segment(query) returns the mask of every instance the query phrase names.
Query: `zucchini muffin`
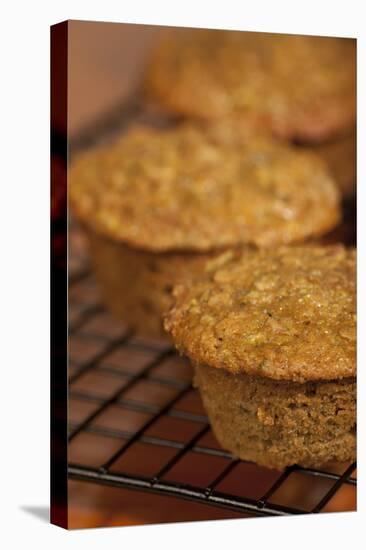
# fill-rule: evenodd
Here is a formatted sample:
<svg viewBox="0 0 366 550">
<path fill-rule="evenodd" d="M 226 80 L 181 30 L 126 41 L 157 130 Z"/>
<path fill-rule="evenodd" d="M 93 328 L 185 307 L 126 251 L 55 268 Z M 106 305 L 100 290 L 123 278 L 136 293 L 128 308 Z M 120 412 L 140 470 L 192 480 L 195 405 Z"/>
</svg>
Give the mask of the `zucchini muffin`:
<svg viewBox="0 0 366 550">
<path fill-rule="evenodd" d="M 229 133 L 208 130 L 187 124 L 163 131 L 140 127 L 133 128 L 116 143 L 81 155 L 73 164 L 70 171 L 69 197 L 74 211 L 86 228 L 90 238 L 92 260 L 107 304 L 118 317 L 136 329 L 151 335 L 164 335 L 161 316 L 170 300 L 170 292 L 173 285 L 200 270 L 205 262 L 230 250 L 249 245 L 265 247 L 307 239 L 325 233 L 336 225 L 340 217 L 339 194 L 324 164 L 313 154 L 263 138 L 252 138 L 239 144 Z"/>
<path fill-rule="evenodd" d="M 353 126 L 356 113 L 355 91 L 356 87 L 356 41 L 351 39 L 248 32 L 192 29 L 172 32 L 165 37 L 153 56 L 145 82 L 146 97 L 172 113 L 212 121 L 232 118 L 238 125 L 255 124 L 272 132 L 278 137 L 312 142 L 326 140 Z"/>
<path fill-rule="evenodd" d="M 178 285 L 174 291 L 174 303 L 164 322 L 179 351 L 186 354 L 195 366 L 195 379 L 216 436 L 221 445 L 240 458 L 270 467 L 281 468 L 295 463 L 305 466 L 319 466 L 329 461 L 346 461 L 355 459 L 356 447 L 356 371 L 355 250 L 341 246 L 308 246 L 277 247 L 271 250 L 249 251 L 243 256 L 229 260 L 191 285 Z"/>
</svg>

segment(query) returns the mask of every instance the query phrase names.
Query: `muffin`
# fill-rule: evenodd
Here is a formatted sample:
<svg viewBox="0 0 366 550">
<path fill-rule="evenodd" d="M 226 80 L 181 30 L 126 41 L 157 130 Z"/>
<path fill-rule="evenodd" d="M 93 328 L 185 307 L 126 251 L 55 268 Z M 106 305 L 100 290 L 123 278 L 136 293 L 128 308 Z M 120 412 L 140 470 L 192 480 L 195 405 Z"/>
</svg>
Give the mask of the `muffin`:
<svg viewBox="0 0 366 550">
<path fill-rule="evenodd" d="M 238 125 L 255 124 L 260 128 L 265 128 L 280 138 L 312 142 L 329 140 L 353 126 L 356 112 L 355 94 L 356 86 L 356 41 L 351 39 L 249 32 L 192 29 L 176 31 L 165 36 L 152 58 L 144 85 L 146 97 L 173 114 L 212 121 L 231 119 Z"/>
<path fill-rule="evenodd" d="M 239 257 L 228 261 L 196 281 L 194 285 L 178 285 L 174 291 L 174 304 L 167 315 L 165 325 L 179 351 L 189 357 L 195 368 L 195 378 L 215 434 L 221 445 L 238 457 L 267 467 L 280 468 L 294 464 L 317 467 L 330 461 L 349 461 L 356 457 L 356 375 L 355 250 L 338 245 L 329 247 L 304 245 L 276 247 L 270 250 L 247 251 Z"/>
<path fill-rule="evenodd" d="M 173 285 L 199 272 L 205 263 L 241 247 L 249 246 L 270 247 L 277 244 L 299 241 L 325 233 L 337 224 L 340 216 L 339 197 L 336 187 L 324 164 L 315 155 L 263 138 L 250 138 L 244 143 L 230 138 L 230 134 L 186 124 L 163 131 L 140 127 L 133 128 L 116 143 L 83 154 L 73 164 L 70 171 L 69 197 L 74 211 L 84 225 L 89 236 L 92 261 L 107 305 L 124 322 L 143 333 L 154 336 L 163 336 L 162 314 L 170 303 L 170 293 Z"/>
<path fill-rule="evenodd" d="M 214 261 L 215 253 L 206 252 L 163 252 L 159 253 L 126 245 L 119 241 L 105 237 L 95 231 L 87 230 L 89 241 L 89 250 L 96 277 L 99 282 L 105 303 L 117 318 L 141 334 L 162 339 L 168 338 L 162 326 L 162 314 L 171 304 L 171 292 L 174 284 L 180 281 L 194 279 L 204 268 L 207 262 Z M 224 260 L 229 252 L 218 254 L 218 261 Z"/>
</svg>

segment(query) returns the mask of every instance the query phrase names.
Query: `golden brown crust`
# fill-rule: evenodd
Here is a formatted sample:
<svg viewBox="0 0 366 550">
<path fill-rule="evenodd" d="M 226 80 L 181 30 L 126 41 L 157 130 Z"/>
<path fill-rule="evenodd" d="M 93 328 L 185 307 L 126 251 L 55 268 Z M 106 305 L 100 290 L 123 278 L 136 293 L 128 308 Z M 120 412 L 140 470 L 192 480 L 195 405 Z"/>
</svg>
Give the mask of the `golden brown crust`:
<svg viewBox="0 0 366 550">
<path fill-rule="evenodd" d="M 311 236 L 323 234 L 336 225 L 340 217 L 339 194 L 324 164 L 314 155 L 261 137 L 244 140 L 231 139 L 224 133 L 187 124 L 165 131 L 136 127 L 116 143 L 81 156 L 71 168 L 69 194 L 72 205 L 81 220 L 97 232 L 133 246 L 153 251 L 182 250 L 208 250 L 249 243 L 264 246 L 303 240 Z"/>
<path fill-rule="evenodd" d="M 340 245 L 325 247 L 308 245 L 300 247 L 282 247 L 269 251 L 245 252 L 239 260 L 234 259 L 190 287 L 182 285 L 174 289 L 175 304 L 166 318 L 165 326 L 180 351 L 187 354 L 193 362 L 227 370 L 233 374 L 244 373 L 281 380 L 304 381 L 338 379 L 355 376 L 356 369 L 355 348 L 356 331 L 355 292 L 355 252 Z"/>
<path fill-rule="evenodd" d="M 349 39 L 263 33 L 202 30 L 173 33 L 165 38 L 152 60 L 145 85 L 147 95 L 173 112 L 211 120 L 232 117 L 239 124 L 246 124 L 248 119 L 254 119 L 259 126 L 268 128 L 278 136 L 284 138 L 295 138 L 307 141 L 321 141 L 339 133 L 354 124 L 356 109 L 355 95 L 356 85 L 355 40 Z"/>
</svg>

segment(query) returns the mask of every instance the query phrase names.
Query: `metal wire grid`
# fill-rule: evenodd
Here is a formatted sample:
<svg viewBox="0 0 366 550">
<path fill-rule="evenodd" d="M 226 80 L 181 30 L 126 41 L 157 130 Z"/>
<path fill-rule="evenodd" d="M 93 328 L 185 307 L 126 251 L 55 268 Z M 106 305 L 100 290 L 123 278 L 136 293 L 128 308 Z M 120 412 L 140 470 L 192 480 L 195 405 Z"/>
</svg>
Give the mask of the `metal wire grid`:
<svg viewBox="0 0 366 550">
<path fill-rule="evenodd" d="M 279 473 L 237 460 L 214 443 L 209 445 L 203 441 L 214 441 L 207 418 L 204 413 L 184 410 L 180 406 L 181 401 L 192 392 L 191 380 L 172 376 L 160 376 L 157 372 L 165 360 L 177 357 L 174 350 L 165 344 L 141 340 L 128 329 L 95 331 L 87 329 L 95 320 L 107 315 L 95 292 L 76 290 L 94 283 L 84 255 L 72 248 L 69 257 L 69 332 L 70 350 L 73 337 L 83 342 L 83 349 L 78 361 L 69 363 L 69 398 L 93 406 L 79 421 L 69 423 L 69 449 L 84 433 L 115 440 L 117 446 L 107 457 L 92 466 L 82 461 L 69 463 L 69 479 L 79 480 L 173 496 L 225 508 L 255 516 L 276 516 L 322 512 L 336 493 L 346 486 L 356 489 L 356 479 L 352 477 L 357 464 L 346 465 L 342 472 L 338 469 L 326 471 L 294 466 Z M 132 122 L 138 122 L 162 125 L 160 120 L 143 111 L 138 100 L 127 106 L 115 110 L 72 143 L 70 149 L 72 153 L 110 139 Z M 207 484 L 181 482 L 178 475 L 174 477 L 176 469 L 188 455 L 199 455 L 207 461 L 213 457 L 221 460 L 221 464 Z M 116 467 L 137 443 L 147 445 L 149 449 L 148 463 L 156 449 L 168 449 L 171 453 L 168 459 L 161 459 L 154 472 L 144 475 Z M 152 356 L 138 371 L 108 365 L 108 359 L 118 350 L 133 350 Z M 197 430 L 183 438 L 151 434 L 151 428 L 168 418 L 197 425 Z M 171 388 L 172 396 L 162 404 L 150 404 L 146 393 L 141 399 L 131 399 L 127 395 L 143 381 L 149 381 L 159 388 Z M 98 395 L 94 388 L 80 391 L 77 387 L 89 375 L 95 373 L 114 376 L 119 384 L 106 396 Z M 113 407 L 120 408 L 120 419 L 128 412 L 145 415 L 142 425 L 124 428 L 106 423 L 99 425 L 98 420 Z M 275 496 L 287 489 L 294 477 L 302 478 L 297 488 L 299 493 L 296 506 L 277 502 Z M 250 488 L 250 481 L 263 479 L 267 482 L 259 484 L 262 491 L 254 495 Z M 237 483 L 241 491 L 222 491 L 228 478 L 235 479 L 230 488 Z M 313 493 L 311 504 L 306 507 L 300 503 L 309 492 Z M 71 223 L 70 242 L 80 236 Z M 252 470 L 242 478 L 241 468 L 245 465 Z"/>
<path fill-rule="evenodd" d="M 231 494 L 220 489 L 226 479 L 237 471 L 240 480 L 240 465 L 245 464 L 217 446 L 203 443 L 208 436 L 212 438 L 208 421 L 204 414 L 185 410 L 179 405 L 192 391 L 190 375 L 184 381 L 180 377 L 159 375 L 159 369 L 165 361 L 177 359 L 175 351 L 164 343 L 141 340 L 131 332 L 121 327 L 119 332 L 108 328 L 99 332 L 91 328 L 96 319 L 103 319 L 107 314 L 104 310 L 93 287 L 93 279 L 84 265 L 80 270 L 71 274 L 69 286 L 69 313 L 71 318 L 69 327 L 70 349 L 74 338 L 85 346 L 77 362 L 71 360 L 69 382 L 69 398 L 91 405 L 93 409 L 77 422 L 70 422 L 69 435 L 70 445 L 84 434 L 92 434 L 116 441 L 116 449 L 99 463 L 92 466 L 82 463 L 70 462 L 68 478 L 174 496 L 230 509 L 257 516 L 270 516 L 296 514 L 322 511 L 336 492 L 344 485 L 353 486 L 355 491 L 356 480 L 352 476 L 357 464 L 348 465 L 343 472 L 323 471 L 295 466 L 280 472 L 270 471 L 267 488 L 258 496 L 247 496 L 244 486 L 242 494 Z M 271 498 L 285 487 L 294 474 L 312 478 L 316 483 L 327 481 L 327 489 L 323 491 L 309 509 L 276 503 Z M 194 454 L 204 456 L 208 460 L 212 457 L 220 458 L 220 468 L 206 485 L 180 482 L 178 473 L 176 479 L 172 474 L 187 456 Z M 131 470 L 115 467 L 137 443 L 148 447 L 146 460 L 150 461 L 156 449 L 169 449 L 170 454 L 168 458 L 155 459 L 156 469 L 149 475 L 135 474 Z M 165 418 L 181 420 L 197 426 L 193 433 L 183 439 L 151 434 L 151 429 Z M 120 420 L 127 411 L 143 415 L 143 422 L 136 429 L 119 427 L 114 420 L 111 426 L 107 422 L 97 423 L 103 414 L 117 407 L 120 412 Z M 150 404 L 148 390 L 139 398 L 129 398 L 128 394 L 144 381 L 157 387 L 171 390 L 171 395 L 163 404 Z M 148 358 L 142 368 L 120 368 L 107 363 L 114 354 L 122 352 L 139 353 Z M 115 386 L 105 395 L 98 395 L 98 383 L 80 390 L 83 381 L 95 374 L 115 377 Z M 248 464 L 252 469 L 251 476 L 263 476 L 265 469 Z M 303 482 L 300 490 L 305 491 Z"/>
</svg>

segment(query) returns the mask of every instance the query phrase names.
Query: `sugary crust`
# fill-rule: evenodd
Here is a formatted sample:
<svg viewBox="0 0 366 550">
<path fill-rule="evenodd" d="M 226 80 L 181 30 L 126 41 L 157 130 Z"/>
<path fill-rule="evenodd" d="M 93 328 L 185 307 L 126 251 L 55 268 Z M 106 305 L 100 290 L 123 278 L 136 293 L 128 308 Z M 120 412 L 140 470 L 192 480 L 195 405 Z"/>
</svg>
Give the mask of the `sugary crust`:
<svg viewBox="0 0 366 550">
<path fill-rule="evenodd" d="M 114 144 L 82 155 L 71 165 L 69 195 L 74 210 L 81 220 L 94 230 L 121 242 L 150 251 L 190 250 L 204 251 L 247 243 L 262 246 L 292 242 L 323 234 L 336 225 L 340 217 L 339 194 L 326 166 L 314 155 L 262 137 L 241 140 L 228 137 L 225 133 L 188 124 L 164 131 L 145 128 L 134 128 Z"/>
<path fill-rule="evenodd" d="M 222 446 L 241 459 L 255 462 L 261 465 L 273 468 L 282 468 L 295 464 L 310 467 L 320 467 L 330 461 L 353 461 L 356 456 L 356 383 L 354 378 L 348 378 L 340 381 L 312 382 L 301 384 L 241 374 L 233 375 L 221 369 L 216 369 L 198 364 L 195 369 L 195 380 L 200 392 L 215 435 Z"/>
<path fill-rule="evenodd" d="M 175 303 L 166 318 L 165 327 L 172 336 L 177 348 L 191 359 L 193 363 L 204 364 L 234 373 L 246 373 L 274 379 L 302 382 L 313 380 L 328 380 L 356 376 L 356 359 L 355 252 L 340 245 L 326 247 L 308 245 L 300 247 L 282 247 L 268 251 L 247 252 L 239 259 L 235 259 L 190 286 L 179 285 L 174 291 Z"/>
<path fill-rule="evenodd" d="M 247 32 L 236 32 L 205 30 L 191 30 L 184 32 L 176 32 L 165 38 L 153 57 L 146 80 L 145 87 L 148 97 L 163 104 L 168 110 L 187 116 L 194 116 L 210 120 L 231 117 L 239 124 L 246 124 L 248 119 L 254 119 L 259 126 L 268 128 L 280 138 L 294 138 L 307 141 L 321 141 L 339 133 L 353 124 L 356 114 L 355 90 L 356 84 L 355 40 L 349 39 Z"/>
</svg>

